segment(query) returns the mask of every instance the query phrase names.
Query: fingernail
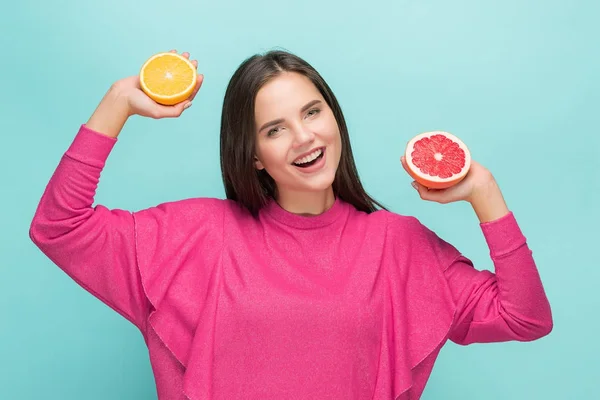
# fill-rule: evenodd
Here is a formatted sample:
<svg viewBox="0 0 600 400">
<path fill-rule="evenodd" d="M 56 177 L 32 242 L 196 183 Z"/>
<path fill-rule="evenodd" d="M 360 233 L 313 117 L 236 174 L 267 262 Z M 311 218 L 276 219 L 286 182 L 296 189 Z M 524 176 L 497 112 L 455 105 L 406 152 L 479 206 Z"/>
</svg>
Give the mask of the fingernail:
<svg viewBox="0 0 600 400">
<path fill-rule="evenodd" d="M 416 182 L 412 181 L 414 182 L 411 182 L 411 186 L 416 190 L 418 190 L 418 186 L 417 186 Z"/>
<path fill-rule="evenodd" d="M 189 102 L 184 105 L 184 109 L 185 109 L 189 108 L 192 104 L 192 102 Z"/>
</svg>

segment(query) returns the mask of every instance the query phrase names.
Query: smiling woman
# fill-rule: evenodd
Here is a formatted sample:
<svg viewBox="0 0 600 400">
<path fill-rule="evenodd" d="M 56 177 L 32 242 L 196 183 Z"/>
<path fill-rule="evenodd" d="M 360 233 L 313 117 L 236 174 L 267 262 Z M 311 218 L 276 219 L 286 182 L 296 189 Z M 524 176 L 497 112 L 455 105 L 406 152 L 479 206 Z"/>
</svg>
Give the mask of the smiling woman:
<svg viewBox="0 0 600 400">
<path fill-rule="evenodd" d="M 335 95 L 323 78 L 309 63 L 293 54 L 283 51 L 271 51 L 264 55 L 257 55 L 249 58 L 241 65 L 233 76 L 225 95 L 222 113 L 221 138 L 221 168 L 227 197 L 242 204 L 254 215 L 272 199 L 291 211 L 306 213 L 318 213 L 332 206 L 334 198 L 340 198 L 362 211 L 371 212 L 383 207 L 366 193 L 359 178 L 353 157 L 349 136 L 344 117 Z M 299 166 L 294 163 L 310 155 L 321 156 L 314 165 Z M 315 152 L 322 149 L 321 155 Z"/>
<path fill-rule="evenodd" d="M 256 147 L 256 168 L 265 171 L 277 184 L 274 196 L 282 207 L 292 210 L 297 210 L 307 206 L 313 209 L 320 207 L 330 208 L 335 198 L 332 186 L 339 163 L 341 150 L 341 137 L 334 114 L 315 86 L 308 78 L 301 74 L 285 72 L 262 87 L 256 96 L 255 117 L 258 126 L 265 120 L 269 120 L 272 115 L 282 115 L 286 117 L 277 119 L 276 126 L 258 132 Z M 320 108 L 309 108 L 318 104 Z M 312 98 L 317 100 L 306 101 Z M 267 123 L 268 127 L 273 123 Z"/>
<path fill-rule="evenodd" d="M 135 114 L 159 118 L 182 115 L 202 85 L 200 76 L 192 97 L 171 107 L 155 103 L 141 90 L 136 76 L 114 84 L 66 151 L 44 191 L 30 227 L 30 238 L 46 255 L 81 286 L 133 323 L 145 335 L 159 399 L 342 399 L 407 400 L 420 398 L 441 348 L 449 339 L 460 344 L 514 340 L 529 341 L 548 335 L 553 326 L 551 310 L 527 242 L 490 172 L 474 161 L 466 177 L 454 187 L 433 194 L 417 186 L 424 200 L 469 202 L 477 215 L 496 271 L 476 270 L 469 258 L 414 218 L 386 210 L 368 196 L 359 180 L 342 111 L 330 87 L 308 63 L 292 53 L 276 51 L 247 58 L 234 73 L 224 96 L 221 132 L 221 165 L 227 200 L 201 197 L 169 202 L 135 212 L 93 205 L 100 174 L 128 117 Z"/>
</svg>

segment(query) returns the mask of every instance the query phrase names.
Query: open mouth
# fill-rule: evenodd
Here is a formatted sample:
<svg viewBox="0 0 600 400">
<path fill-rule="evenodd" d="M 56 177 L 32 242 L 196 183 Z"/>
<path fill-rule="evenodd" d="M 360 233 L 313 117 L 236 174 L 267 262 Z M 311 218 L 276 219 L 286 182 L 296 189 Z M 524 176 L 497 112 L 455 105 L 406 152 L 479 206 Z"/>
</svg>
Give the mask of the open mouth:
<svg viewBox="0 0 600 400">
<path fill-rule="evenodd" d="M 309 155 L 302 158 L 294 162 L 293 161 L 293 165 L 298 167 L 301 168 L 306 168 L 311 166 L 315 164 L 321 159 L 323 158 L 324 153 L 325 149 L 323 148 L 319 148 Z"/>
</svg>

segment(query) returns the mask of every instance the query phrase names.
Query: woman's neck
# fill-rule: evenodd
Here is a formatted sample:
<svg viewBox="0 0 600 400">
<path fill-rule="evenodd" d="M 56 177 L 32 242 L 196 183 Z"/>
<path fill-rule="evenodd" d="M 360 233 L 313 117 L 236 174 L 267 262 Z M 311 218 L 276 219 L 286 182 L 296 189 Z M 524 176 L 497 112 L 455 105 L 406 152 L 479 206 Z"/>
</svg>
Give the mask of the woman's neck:
<svg viewBox="0 0 600 400">
<path fill-rule="evenodd" d="M 306 216 L 312 216 L 321 214 L 331 208 L 335 201 L 335 198 L 332 187 L 330 187 L 324 191 L 314 192 L 305 192 L 284 190 L 278 193 L 276 200 L 280 207 L 291 213 Z"/>
</svg>

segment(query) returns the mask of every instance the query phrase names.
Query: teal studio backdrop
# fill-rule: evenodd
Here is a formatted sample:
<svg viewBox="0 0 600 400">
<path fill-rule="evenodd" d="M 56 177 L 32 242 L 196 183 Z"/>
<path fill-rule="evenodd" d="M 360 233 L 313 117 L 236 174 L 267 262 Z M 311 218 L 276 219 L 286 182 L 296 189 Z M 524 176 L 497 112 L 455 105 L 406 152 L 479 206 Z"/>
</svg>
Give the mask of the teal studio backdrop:
<svg viewBox="0 0 600 400">
<path fill-rule="evenodd" d="M 471 258 L 479 269 L 493 269 L 476 217 L 467 203 L 441 205 L 420 200 L 398 160 L 408 139 L 421 131 L 439 129 L 453 132 L 468 144 L 475 159 L 493 171 L 531 246 L 553 309 L 555 327 L 551 334 L 536 342 L 459 346 L 449 342 L 442 351 L 426 389 L 423 399 L 600 399 L 598 263 L 600 114 L 599 3 L 595 1 L 515 0 L 485 2 L 472 0 L 276 1 L 144 1 L 120 0 L 47 2 L 26 0 L 5 3 L 0 10 L 1 55 L 0 72 L 0 171 L 2 178 L 0 249 L 0 399 L 156 399 L 153 376 L 142 336 L 130 323 L 74 283 L 33 245 L 28 236 L 29 224 L 47 182 L 62 155 L 114 80 L 134 74 L 151 54 L 173 48 L 191 52 L 206 80 L 191 108 L 179 119 L 156 120 L 133 118 L 125 127 L 102 175 L 96 201 L 111 208 L 138 210 L 166 201 L 198 196 L 224 197 L 220 175 L 218 142 L 221 104 L 227 83 L 235 68 L 250 54 L 280 47 L 304 57 L 319 70 L 337 94 L 347 118 L 358 167 L 367 190 L 394 212 L 414 215 Z"/>
</svg>

